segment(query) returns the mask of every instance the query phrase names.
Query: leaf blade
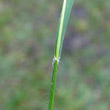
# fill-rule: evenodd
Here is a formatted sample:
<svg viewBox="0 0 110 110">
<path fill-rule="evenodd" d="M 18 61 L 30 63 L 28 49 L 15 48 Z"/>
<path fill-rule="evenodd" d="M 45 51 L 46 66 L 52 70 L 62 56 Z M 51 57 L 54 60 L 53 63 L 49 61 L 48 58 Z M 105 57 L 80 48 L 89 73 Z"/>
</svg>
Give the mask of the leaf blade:
<svg viewBox="0 0 110 110">
<path fill-rule="evenodd" d="M 59 59 L 60 59 L 62 47 L 65 33 L 67 25 L 71 10 L 72 10 L 72 5 L 73 7 L 74 0 L 64 0 L 63 6 L 61 14 L 58 25 L 57 29 L 56 40 L 55 45 L 54 56 Z M 62 23 L 63 21 L 63 25 Z"/>
</svg>

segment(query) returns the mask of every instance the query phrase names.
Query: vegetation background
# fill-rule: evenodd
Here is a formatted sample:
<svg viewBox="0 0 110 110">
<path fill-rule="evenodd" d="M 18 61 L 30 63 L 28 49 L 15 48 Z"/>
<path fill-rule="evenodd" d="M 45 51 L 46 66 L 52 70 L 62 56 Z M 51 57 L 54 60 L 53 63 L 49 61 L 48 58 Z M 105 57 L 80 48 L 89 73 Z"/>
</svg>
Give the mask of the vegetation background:
<svg viewBox="0 0 110 110">
<path fill-rule="evenodd" d="M 0 110 L 47 110 L 49 95 L 50 86 L 52 69 L 51 64 L 53 57 L 53 51 L 57 25 L 61 10 L 63 0 L 0 0 Z M 110 0 L 75 0 L 65 37 L 62 56 L 61 61 L 59 66 L 55 99 L 54 110 L 110 110 Z"/>
</svg>

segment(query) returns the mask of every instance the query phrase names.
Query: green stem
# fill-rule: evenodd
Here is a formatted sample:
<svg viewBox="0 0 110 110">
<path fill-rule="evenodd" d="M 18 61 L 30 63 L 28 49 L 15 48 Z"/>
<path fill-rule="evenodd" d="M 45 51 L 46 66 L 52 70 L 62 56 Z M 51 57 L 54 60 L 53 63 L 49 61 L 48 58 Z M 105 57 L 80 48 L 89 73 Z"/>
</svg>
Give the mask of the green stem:
<svg viewBox="0 0 110 110">
<path fill-rule="evenodd" d="M 53 110 L 54 97 L 55 93 L 56 78 L 57 74 L 57 69 L 61 54 L 62 47 L 64 38 L 64 36 L 66 29 L 69 17 L 72 7 L 74 0 L 64 0 L 61 14 L 60 19 L 58 25 L 56 37 L 56 40 L 54 52 L 53 67 L 53 71 L 51 85 L 50 95 L 49 99 L 49 103 L 48 110 Z"/>
<path fill-rule="evenodd" d="M 53 110 L 54 97 L 55 93 L 55 87 L 56 83 L 57 71 L 58 62 L 59 61 L 55 60 L 53 66 L 53 71 L 51 84 L 51 88 L 50 92 L 49 103 L 48 110 Z"/>
</svg>

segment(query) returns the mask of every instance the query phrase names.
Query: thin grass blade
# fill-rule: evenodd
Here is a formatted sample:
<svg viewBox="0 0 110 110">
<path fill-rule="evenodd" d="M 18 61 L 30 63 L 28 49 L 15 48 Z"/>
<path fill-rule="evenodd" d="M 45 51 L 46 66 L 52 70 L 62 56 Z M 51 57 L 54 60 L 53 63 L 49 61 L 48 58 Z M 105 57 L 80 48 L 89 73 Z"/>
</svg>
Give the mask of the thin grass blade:
<svg viewBox="0 0 110 110">
<path fill-rule="evenodd" d="M 54 54 L 56 58 L 60 59 L 62 47 L 65 33 L 68 21 L 70 14 L 73 4 L 74 0 L 64 0 L 63 6 L 61 14 L 58 25 L 57 29 L 56 38 L 55 47 Z"/>
</svg>

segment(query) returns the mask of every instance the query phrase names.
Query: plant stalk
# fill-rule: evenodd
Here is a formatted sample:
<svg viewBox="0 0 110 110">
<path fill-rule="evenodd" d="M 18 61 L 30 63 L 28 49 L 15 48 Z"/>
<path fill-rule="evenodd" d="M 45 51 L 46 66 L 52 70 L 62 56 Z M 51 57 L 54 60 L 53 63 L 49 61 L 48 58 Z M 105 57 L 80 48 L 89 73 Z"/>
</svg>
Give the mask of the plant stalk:
<svg viewBox="0 0 110 110">
<path fill-rule="evenodd" d="M 49 103 L 48 110 L 53 110 L 54 97 L 55 93 L 55 87 L 56 83 L 57 71 L 58 61 L 56 60 L 52 63 L 54 63 L 53 66 L 53 72 L 52 76 L 51 87 L 50 94 Z"/>
<path fill-rule="evenodd" d="M 53 72 L 52 76 L 51 87 L 49 101 L 48 110 L 53 110 L 54 97 L 55 93 L 56 78 L 57 76 L 57 69 L 61 55 L 62 46 L 63 44 L 64 36 L 66 29 L 69 17 L 72 7 L 74 0 L 64 0 L 63 3 L 62 10 L 58 25 L 57 29 L 56 40 L 54 51 L 54 58 L 52 63 L 53 67 Z"/>
</svg>

